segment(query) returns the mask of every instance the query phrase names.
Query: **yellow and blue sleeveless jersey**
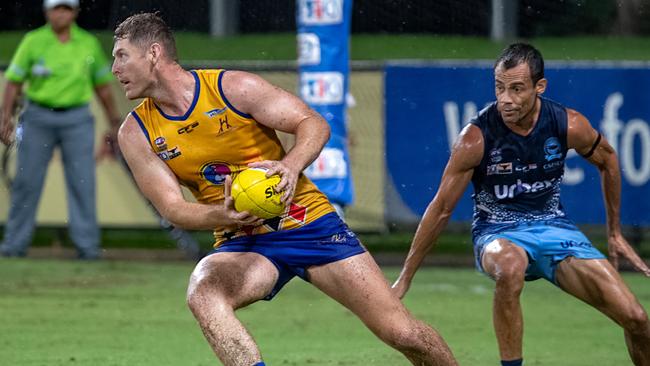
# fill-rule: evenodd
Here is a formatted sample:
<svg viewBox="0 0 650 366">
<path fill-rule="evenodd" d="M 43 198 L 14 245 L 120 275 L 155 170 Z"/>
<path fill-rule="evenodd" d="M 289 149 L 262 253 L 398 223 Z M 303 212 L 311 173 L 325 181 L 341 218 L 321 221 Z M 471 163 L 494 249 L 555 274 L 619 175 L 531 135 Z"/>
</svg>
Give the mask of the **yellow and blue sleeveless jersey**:
<svg viewBox="0 0 650 366">
<path fill-rule="evenodd" d="M 191 70 L 195 83 L 194 98 L 187 112 L 181 116 L 168 116 L 148 97 L 133 110 L 132 114 L 142 129 L 153 150 L 175 174 L 181 184 L 190 190 L 198 202 L 206 204 L 222 204 L 224 197 L 224 183 L 227 175 L 235 175 L 246 168 L 249 163 L 265 160 L 282 160 L 285 152 L 274 130 L 257 122 L 252 116 L 237 110 L 224 96 L 221 81 L 226 70 Z M 328 200 L 307 177 L 301 174 L 298 181 L 293 200 L 282 215 L 264 221 L 262 225 L 254 227 L 246 227 L 236 232 L 228 232 L 222 227 L 215 228 L 216 247 L 228 239 L 245 235 L 254 235 L 298 228 L 334 211 Z"/>
</svg>

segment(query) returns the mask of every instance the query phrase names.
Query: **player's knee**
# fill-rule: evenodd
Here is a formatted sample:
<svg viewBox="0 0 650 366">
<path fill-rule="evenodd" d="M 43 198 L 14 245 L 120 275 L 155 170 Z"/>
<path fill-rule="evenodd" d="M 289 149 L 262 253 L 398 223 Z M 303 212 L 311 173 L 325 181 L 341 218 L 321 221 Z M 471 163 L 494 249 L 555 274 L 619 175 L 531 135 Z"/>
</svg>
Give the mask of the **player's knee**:
<svg viewBox="0 0 650 366">
<path fill-rule="evenodd" d="M 648 319 L 648 316 L 644 309 L 639 305 L 634 307 L 628 311 L 625 317 L 622 321 L 621 324 L 624 329 L 633 334 L 643 334 L 650 335 L 650 323 Z"/>
<path fill-rule="evenodd" d="M 496 290 L 502 293 L 517 296 L 522 292 L 524 284 L 525 273 L 523 268 L 520 266 L 515 265 L 511 266 L 505 266 L 500 270 L 495 272 L 494 276 L 496 283 Z"/>
<path fill-rule="evenodd" d="M 523 285 L 524 276 L 528 262 L 527 258 L 517 249 L 512 245 L 504 247 L 500 242 L 496 241 L 491 243 L 486 247 L 483 259 L 483 264 L 484 268 L 495 281 L 514 286 L 519 284 Z"/>
<path fill-rule="evenodd" d="M 197 314 L 203 301 L 205 295 L 204 290 L 198 283 L 192 283 L 191 281 L 186 294 L 186 302 L 192 313 Z"/>
<path fill-rule="evenodd" d="M 397 326 L 392 326 L 388 327 L 383 331 L 378 334 L 379 336 L 385 343 L 398 350 L 405 353 L 409 353 L 421 351 L 425 346 L 425 338 L 431 336 L 427 330 L 431 331 L 435 336 L 435 332 L 424 324 L 414 319 L 410 324 L 406 324 Z"/>
<path fill-rule="evenodd" d="M 380 334 L 380 338 L 385 342 L 392 347 L 401 351 L 409 350 L 415 347 L 419 341 L 417 335 L 416 329 L 409 327 L 396 327 L 390 329 L 387 331 Z"/>
<path fill-rule="evenodd" d="M 186 302 L 191 311 L 196 315 L 207 306 L 212 307 L 221 303 L 226 304 L 227 302 L 225 297 L 221 295 L 214 283 L 209 277 L 199 278 L 192 276 L 186 295 Z"/>
</svg>

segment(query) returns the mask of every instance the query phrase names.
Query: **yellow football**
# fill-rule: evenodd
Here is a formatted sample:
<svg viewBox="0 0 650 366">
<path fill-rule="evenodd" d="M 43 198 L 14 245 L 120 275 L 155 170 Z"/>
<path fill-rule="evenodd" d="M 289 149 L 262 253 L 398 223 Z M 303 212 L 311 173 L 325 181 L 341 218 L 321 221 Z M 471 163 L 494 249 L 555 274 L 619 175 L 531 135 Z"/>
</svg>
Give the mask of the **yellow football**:
<svg viewBox="0 0 650 366">
<path fill-rule="evenodd" d="M 231 186 L 231 196 L 233 197 L 235 209 L 240 212 L 246 211 L 255 216 L 266 219 L 281 215 L 285 210 L 285 206 L 281 199 L 281 193 L 276 192 L 275 188 L 280 181 L 280 176 L 276 175 L 266 178 L 266 169 L 256 168 L 249 168 L 238 173 L 235 177 Z"/>
</svg>

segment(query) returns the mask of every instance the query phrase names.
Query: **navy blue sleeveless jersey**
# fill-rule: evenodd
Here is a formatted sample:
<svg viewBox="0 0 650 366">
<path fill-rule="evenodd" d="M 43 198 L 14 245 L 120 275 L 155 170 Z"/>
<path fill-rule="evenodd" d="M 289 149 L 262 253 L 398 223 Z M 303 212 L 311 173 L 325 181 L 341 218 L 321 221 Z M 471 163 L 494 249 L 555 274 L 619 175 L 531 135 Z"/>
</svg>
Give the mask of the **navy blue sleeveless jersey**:
<svg viewBox="0 0 650 366">
<path fill-rule="evenodd" d="M 484 139 L 484 156 L 479 166 L 475 168 L 472 180 L 474 188 L 474 210 L 473 231 L 474 237 L 492 232 L 495 228 L 526 222 L 546 220 L 563 224 L 569 224 L 560 202 L 560 185 L 564 171 L 564 163 L 567 152 L 567 113 L 565 107 L 549 99 L 541 98 L 541 110 L 536 124 L 531 132 L 526 136 L 519 135 L 508 128 L 503 121 L 498 111 L 496 101 L 484 109 L 470 122 L 481 129 Z"/>
</svg>

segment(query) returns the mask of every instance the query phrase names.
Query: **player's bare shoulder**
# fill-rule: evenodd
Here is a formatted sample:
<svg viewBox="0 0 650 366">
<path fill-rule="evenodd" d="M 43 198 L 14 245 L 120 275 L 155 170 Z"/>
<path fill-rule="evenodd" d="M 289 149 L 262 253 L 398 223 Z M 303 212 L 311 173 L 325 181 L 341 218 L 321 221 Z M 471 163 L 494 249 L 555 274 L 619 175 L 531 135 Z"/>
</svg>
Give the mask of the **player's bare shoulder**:
<svg viewBox="0 0 650 366">
<path fill-rule="evenodd" d="M 228 70 L 223 73 L 221 84 L 223 92 L 227 95 L 228 99 L 234 101 L 243 103 L 247 101 L 253 100 L 263 95 L 266 90 L 273 89 L 272 85 L 261 77 L 255 74 L 243 71 L 233 70 Z"/>
<path fill-rule="evenodd" d="M 452 149 L 451 159 L 465 167 L 469 168 L 473 168 L 479 165 L 483 157 L 484 151 L 484 137 L 480 128 L 470 123 L 465 126 L 461 131 Z"/>
<path fill-rule="evenodd" d="M 118 141 L 122 141 L 126 142 L 130 138 L 132 137 L 137 128 L 139 128 L 136 120 L 130 112 L 121 124 L 118 130 Z"/>
<path fill-rule="evenodd" d="M 142 128 L 132 113 L 129 113 L 119 128 L 117 133 L 118 143 L 123 154 L 126 155 L 130 153 L 137 154 L 146 150 L 150 150 L 150 146 L 143 132 Z"/>
<path fill-rule="evenodd" d="M 568 126 L 569 130 L 574 129 L 583 129 L 591 127 L 591 126 L 587 118 L 583 114 L 576 110 L 570 108 L 566 108 Z"/>
<path fill-rule="evenodd" d="M 573 109 L 567 108 L 567 138 L 568 148 L 574 148 L 578 153 L 585 154 L 584 150 L 588 150 L 598 136 L 598 132 L 592 127 L 588 119 L 581 113 Z"/>
<path fill-rule="evenodd" d="M 231 104 L 235 106 L 239 111 L 250 114 L 258 109 L 262 105 L 267 105 L 281 89 L 273 85 L 258 75 L 244 71 L 226 70 L 222 76 L 221 85 L 222 91 Z"/>
<path fill-rule="evenodd" d="M 237 70 L 225 70 L 223 76 L 222 82 L 224 87 L 230 89 L 228 90 L 247 89 L 262 86 L 269 83 L 263 79 L 263 78 L 255 74 L 249 72 Z"/>
</svg>

